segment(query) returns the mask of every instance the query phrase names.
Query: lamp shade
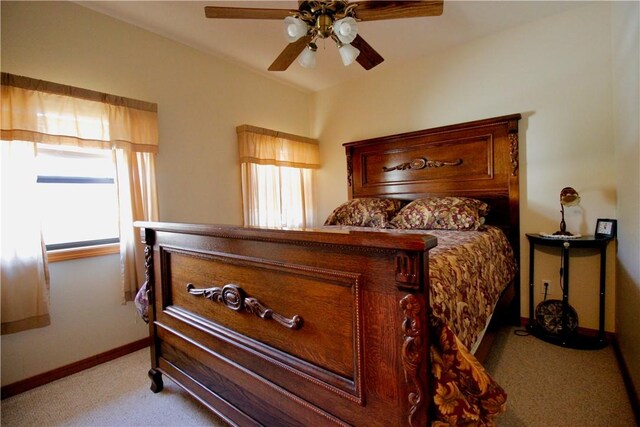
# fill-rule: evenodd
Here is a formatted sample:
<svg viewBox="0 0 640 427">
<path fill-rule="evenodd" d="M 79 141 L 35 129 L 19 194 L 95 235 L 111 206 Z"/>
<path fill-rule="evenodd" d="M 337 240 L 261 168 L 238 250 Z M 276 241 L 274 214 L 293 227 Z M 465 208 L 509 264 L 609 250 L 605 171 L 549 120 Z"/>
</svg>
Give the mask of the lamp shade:
<svg viewBox="0 0 640 427">
<path fill-rule="evenodd" d="M 343 44 L 348 44 L 352 42 L 355 38 L 357 34 L 357 25 L 355 19 L 351 17 L 346 17 L 342 19 L 336 20 L 333 24 L 333 29 L 334 33 Z"/>
<path fill-rule="evenodd" d="M 350 44 L 343 44 L 338 48 L 343 64 L 348 67 L 357 57 L 361 53 L 358 49 L 354 47 Z"/>
<path fill-rule="evenodd" d="M 316 65 L 317 47 L 314 43 L 310 43 L 301 53 L 298 57 L 298 62 L 302 67 L 307 68 L 315 68 Z"/>
<path fill-rule="evenodd" d="M 562 205 L 567 206 L 577 206 L 580 202 L 580 197 L 576 190 L 571 187 L 566 187 L 561 190 L 560 197 L 560 201 Z"/>
<path fill-rule="evenodd" d="M 293 17 L 289 16 L 284 19 L 284 31 L 286 40 L 291 43 L 296 41 L 302 37 L 307 34 L 308 29 L 308 25 L 303 21 Z"/>
</svg>

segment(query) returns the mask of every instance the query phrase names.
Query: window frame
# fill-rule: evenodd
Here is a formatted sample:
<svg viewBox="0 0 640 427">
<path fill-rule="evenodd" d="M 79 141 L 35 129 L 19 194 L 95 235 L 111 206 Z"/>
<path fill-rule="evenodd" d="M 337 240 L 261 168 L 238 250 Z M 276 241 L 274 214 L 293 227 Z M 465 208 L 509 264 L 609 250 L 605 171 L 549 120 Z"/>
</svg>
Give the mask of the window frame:
<svg viewBox="0 0 640 427">
<path fill-rule="evenodd" d="M 99 256 L 115 254 L 120 252 L 120 236 L 118 232 L 117 237 L 77 241 L 72 241 L 61 243 L 45 244 L 45 249 L 47 256 L 49 262 L 55 262 Z M 43 175 L 37 174 L 37 184 L 103 184 L 116 185 L 115 177 L 98 177 L 54 175 Z M 82 150 L 78 152 L 70 151 L 64 154 L 72 157 L 77 156 Z M 44 151 L 58 151 L 51 147 L 45 147 Z"/>
<path fill-rule="evenodd" d="M 50 263 L 70 260 L 94 257 L 114 254 L 118 254 L 120 251 L 120 243 L 113 243 L 111 244 L 107 244 L 90 246 L 86 246 L 78 248 L 47 250 L 47 258 Z"/>
</svg>

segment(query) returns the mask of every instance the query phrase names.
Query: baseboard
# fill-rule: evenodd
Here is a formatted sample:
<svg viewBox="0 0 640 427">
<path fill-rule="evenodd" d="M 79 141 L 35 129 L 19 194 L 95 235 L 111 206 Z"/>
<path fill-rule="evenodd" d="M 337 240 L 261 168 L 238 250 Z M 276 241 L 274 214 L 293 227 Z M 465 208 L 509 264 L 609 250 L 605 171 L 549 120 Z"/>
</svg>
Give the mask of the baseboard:
<svg viewBox="0 0 640 427">
<path fill-rule="evenodd" d="M 620 369 L 628 396 L 636 419 L 636 423 L 640 426 L 640 401 L 635 387 L 617 339 L 615 335 L 614 338 L 611 342 Z"/>
<path fill-rule="evenodd" d="M 73 363 L 20 381 L 1 387 L 1 399 L 5 399 L 43 385 L 101 364 L 118 358 L 149 346 L 151 342 L 150 337 L 145 338 Z"/>
<path fill-rule="evenodd" d="M 588 336 L 596 337 L 599 332 L 597 329 L 585 328 L 579 326 L 577 329 L 579 333 L 583 335 Z M 608 342 L 612 342 L 615 336 L 615 333 L 607 331 L 605 331 L 605 336 Z M 520 326 L 525 327 L 529 324 L 529 317 L 520 317 Z"/>
</svg>

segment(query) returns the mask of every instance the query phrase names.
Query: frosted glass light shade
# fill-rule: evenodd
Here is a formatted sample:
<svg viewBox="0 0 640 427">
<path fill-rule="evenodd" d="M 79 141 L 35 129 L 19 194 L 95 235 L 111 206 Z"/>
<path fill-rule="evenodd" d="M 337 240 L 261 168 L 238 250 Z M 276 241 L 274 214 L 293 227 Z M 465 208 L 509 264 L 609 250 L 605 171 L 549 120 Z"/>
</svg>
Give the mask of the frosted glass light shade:
<svg viewBox="0 0 640 427">
<path fill-rule="evenodd" d="M 315 68 L 316 64 L 317 48 L 314 43 L 310 43 L 301 53 L 298 58 L 298 62 L 302 67 L 307 68 Z"/>
<path fill-rule="evenodd" d="M 334 33 L 343 44 L 349 44 L 354 40 L 357 35 L 357 25 L 355 19 L 351 17 L 345 17 L 345 18 L 338 20 L 333 23 L 333 29 Z"/>
<path fill-rule="evenodd" d="M 351 65 L 360 53 L 358 49 L 349 44 L 344 44 L 338 48 L 343 64 L 346 66 Z"/>
<path fill-rule="evenodd" d="M 303 36 L 307 34 L 308 29 L 308 25 L 303 21 L 299 19 L 289 16 L 284 19 L 284 32 L 286 40 L 290 43 L 295 42 Z"/>
</svg>

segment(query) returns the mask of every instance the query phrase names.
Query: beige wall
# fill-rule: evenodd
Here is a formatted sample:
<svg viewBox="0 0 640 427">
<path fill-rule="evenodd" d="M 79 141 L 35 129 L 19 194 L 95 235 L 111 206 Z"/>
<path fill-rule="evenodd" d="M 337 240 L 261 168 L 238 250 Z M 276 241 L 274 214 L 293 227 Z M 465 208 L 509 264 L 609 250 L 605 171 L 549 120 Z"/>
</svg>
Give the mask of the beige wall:
<svg viewBox="0 0 640 427">
<path fill-rule="evenodd" d="M 141 339 L 148 335 L 148 327 L 137 315 L 131 304 L 122 305 L 119 284 L 119 254 L 49 264 L 51 285 L 50 291 L 51 321 L 50 326 L 2 336 L 1 347 L 2 382 L 3 386 L 83 359 Z"/>
<path fill-rule="evenodd" d="M 524 232 L 557 231 L 559 220 L 559 191 L 566 186 L 573 186 L 582 196 L 581 206 L 567 209 L 566 220 L 570 231 L 593 235 L 597 218 L 616 217 L 616 189 L 612 135 L 612 103 L 610 6 L 604 3 L 587 3 L 583 7 L 481 39 L 398 68 L 382 68 L 359 79 L 315 94 L 312 136 L 320 139 L 323 168 L 319 172 L 319 217 L 324 218 L 347 197 L 345 157 L 341 144 L 350 141 L 515 113 L 523 114 L 520 124 L 521 269 L 523 316 L 527 316 L 528 248 Z M 597 328 L 597 312 L 598 284 L 592 280 L 598 275 L 599 262 L 596 254 L 588 252 L 577 258 L 571 273 L 571 302 L 579 313 L 581 327 Z M 554 280 L 555 296 L 559 296 L 559 258 L 541 253 L 536 263 L 536 286 L 543 277 Z M 608 271 L 606 328 L 614 329 L 615 271 L 612 263 Z M 608 250 L 612 260 L 615 253 L 613 246 Z M 348 112 L 335 105 L 348 105 Z M 536 302 L 542 298 L 536 293 Z"/>
<path fill-rule="evenodd" d="M 237 159 L 235 126 L 246 123 L 276 129 L 295 134 L 308 135 L 310 95 L 193 49 L 71 3 L 63 2 L 1 2 L 2 9 L 2 71 L 159 103 L 160 153 L 158 157 L 158 181 L 161 221 L 211 222 L 241 224 L 240 174 Z M 147 336 L 147 327 L 137 319 L 132 304 L 121 306 L 118 295 L 119 268 L 117 255 L 52 264 L 51 301 L 52 323 L 49 327 L 2 337 L 2 385 L 8 384 L 97 354 Z"/>
<path fill-rule="evenodd" d="M 617 215 L 619 230 L 619 239 L 617 273 L 617 307 L 616 330 L 620 346 L 637 392 L 640 393 L 640 322 L 640 120 L 640 87 L 639 83 L 640 69 L 640 2 L 615 2 L 612 9 L 613 90 L 613 109 L 614 139 L 616 158 L 616 180 L 618 191 Z"/>
</svg>

